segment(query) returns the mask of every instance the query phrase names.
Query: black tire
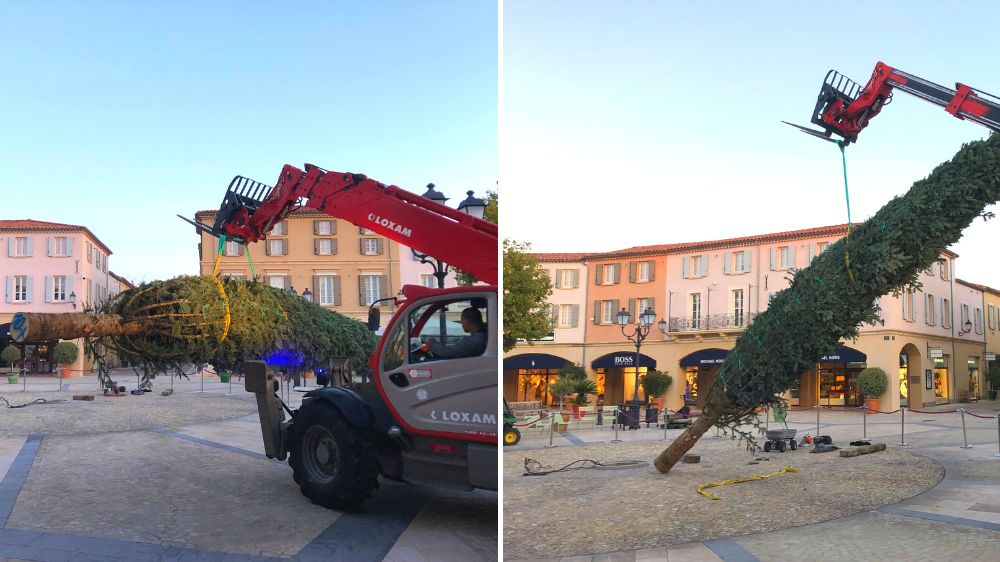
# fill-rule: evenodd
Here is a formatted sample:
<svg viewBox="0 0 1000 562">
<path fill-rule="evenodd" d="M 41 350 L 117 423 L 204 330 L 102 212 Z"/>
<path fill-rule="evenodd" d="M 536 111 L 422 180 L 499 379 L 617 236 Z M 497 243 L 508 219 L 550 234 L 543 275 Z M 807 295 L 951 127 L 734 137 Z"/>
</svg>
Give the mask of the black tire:
<svg viewBox="0 0 1000 562">
<path fill-rule="evenodd" d="M 303 494 L 315 504 L 332 509 L 347 511 L 357 509 L 378 485 L 380 467 L 374 430 L 349 426 L 340 411 L 330 403 L 320 400 L 315 400 L 299 411 L 292 425 L 289 438 L 289 464 L 293 470 L 293 477 Z"/>
<path fill-rule="evenodd" d="M 510 446 L 517 445 L 521 439 L 521 435 L 518 429 L 514 427 L 510 426 L 505 426 L 504 433 L 504 446 Z"/>
<path fill-rule="evenodd" d="M 779 452 L 784 452 L 786 448 L 786 444 L 785 440 L 779 440 L 777 444 L 777 448 Z"/>
<path fill-rule="evenodd" d="M 764 452 L 770 452 L 771 448 L 771 443 L 770 441 L 766 441 L 763 448 Z"/>
<path fill-rule="evenodd" d="M 793 451 L 797 449 L 797 444 L 795 440 L 791 440 L 790 443 L 790 447 Z"/>
</svg>

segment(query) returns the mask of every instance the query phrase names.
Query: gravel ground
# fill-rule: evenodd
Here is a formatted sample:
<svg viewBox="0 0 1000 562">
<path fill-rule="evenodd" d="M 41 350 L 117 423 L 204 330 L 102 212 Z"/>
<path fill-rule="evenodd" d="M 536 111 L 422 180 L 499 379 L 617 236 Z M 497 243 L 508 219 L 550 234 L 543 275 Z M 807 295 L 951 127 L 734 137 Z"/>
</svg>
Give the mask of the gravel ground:
<svg viewBox="0 0 1000 562">
<path fill-rule="evenodd" d="M 932 459 L 895 449 L 851 458 L 841 458 L 838 452 L 811 455 L 806 449 L 781 453 L 758 453 L 758 465 L 740 444 L 729 440 L 707 438 L 697 443 L 692 452 L 702 454 L 701 464 L 678 463 L 668 475 L 660 475 L 651 464 L 654 457 L 665 448 L 665 441 L 591 445 L 504 453 L 504 554 L 507 559 L 544 558 L 651 548 L 764 532 L 819 522 L 896 503 L 931 488 L 943 478 L 944 470 Z M 635 459 L 649 462 L 643 468 L 611 470 L 579 470 L 532 477 L 523 477 L 525 456 L 554 470 L 581 458 L 606 462 Z M 696 487 L 705 483 L 772 473 L 786 466 L 798 467 L 801 472 L 780 474 L 774 478 L 708 489 L 723 499 L 714 501 L 697 494 Z"/>
<path fill-rule="evenodd" d="M 33 392 L 0 393 L 13 406 L 29 403 L 37 399 L 44 399 L 48 403 L 36 404 L 21 408 L 5 408 L 0 402 L 0 437 L 24 436 L 35 433 L 54 435 L 87 434 L 177 426 L 235 418 L 257 412 L 256 403 L 250 399 L 251 395 L 236 397 L 213 394 L 182 393 L 165 397 L 153 392 L 138 396 L 107 397 L 100 394 L 95 395 L 94 401 L 77 401 L 72 399 L 74 394 L 94 394 L 77 392 Z"/>
</svg>

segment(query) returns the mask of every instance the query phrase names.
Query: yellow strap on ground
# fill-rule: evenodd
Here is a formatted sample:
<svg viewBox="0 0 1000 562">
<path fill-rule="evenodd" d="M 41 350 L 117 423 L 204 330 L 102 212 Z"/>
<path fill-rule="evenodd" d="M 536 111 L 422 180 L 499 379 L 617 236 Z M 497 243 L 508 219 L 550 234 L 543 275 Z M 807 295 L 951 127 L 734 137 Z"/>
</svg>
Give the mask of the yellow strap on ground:
<svg viewBox="0 0 1000 562">
<path fill-rule="evenodd" d="M 212 278 L 216 283 L 223 301 L 225 313 L 224 331 L 220 339 L 220 343 L 226 340 L 231 321 L 230 308 L 227 296 L 223 284 L 219 278 L 213 275 Z"/>
<path fill-rule="evenodd" d="M 776 472 L 763 475 L 757 475 L 742 479 L 735 479 L 718 482 L 714 482 L 698 486 L 697 489 L 698 493 L 710 499 L 715 500 L 722 499 L 718 496 L 704 491 L 704 489 L 714 487 L 732 484 L 736 484 L 741 483 L 769 478 L 785 472 L 798 472 L 799 469 L 789 466 Z"/>
</svg>

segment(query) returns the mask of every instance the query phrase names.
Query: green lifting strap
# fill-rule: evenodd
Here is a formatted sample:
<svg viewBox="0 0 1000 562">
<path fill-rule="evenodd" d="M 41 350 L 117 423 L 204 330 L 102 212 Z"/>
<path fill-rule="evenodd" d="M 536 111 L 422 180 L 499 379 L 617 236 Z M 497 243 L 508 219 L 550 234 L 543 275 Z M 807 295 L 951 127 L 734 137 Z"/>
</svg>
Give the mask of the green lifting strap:
<svg viewBox="0 0 1000 562">
<path fill-rule="evenodd" d="M 845 196 L 847 208 L 848 223 L 847 230 L 847 236 L 845 242 L 845 264 L 847 269 L 848 275 L 852 282 L 856 281 L 851 267 L 848 248 L 852 226 L 847 173 L 846 164 L 846 159 L 845 146 L 843 142 L 838 142 L 842 157 L 843 174 L 844 178 Z"/>
<path fill-rule="evenodd" d="M 246 250 L 245 252 L 248 259 L 248 261 L 251 271 L 251 280 L 256 279 L 256 276 L 251 256 L 249 249 L 249 245 L 247 245 Z"/>
</svg>

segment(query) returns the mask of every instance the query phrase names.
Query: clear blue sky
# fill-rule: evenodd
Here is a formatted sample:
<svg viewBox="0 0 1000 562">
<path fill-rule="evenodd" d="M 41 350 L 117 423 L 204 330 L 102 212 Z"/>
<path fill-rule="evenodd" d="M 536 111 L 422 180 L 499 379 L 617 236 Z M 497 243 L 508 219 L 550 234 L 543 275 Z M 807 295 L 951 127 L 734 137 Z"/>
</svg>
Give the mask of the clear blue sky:
<svg viewBox="0 0 1000 562">
<path fill-rule="evenodd" d="M 497 5 L 490 2 L 445 1 L 413 2 L 403 0 L 371 2 L 126 2 L 0 2 L 0 84 L 0 192 L 4 196 L 0 218 L 26 218 L 86 225 L 114 251 L 110 269 L 134 281 L 146 281 L 197 272 L 197 235 L 174 214 L 192 216 L 196 210 L 217 208 L 233 175 L 244 175 L 272 185 L 283 164 L 312 163 L 331 170 L 355 172 L 420 193 L 432 181 L 457 204 L 469 188 L 481 196 L 497 182 L 498 25 Z"/>
<path fill-rule="evenodd" d="M 807 136 L 779 122 L 785 120 L 807 125 L 824 76 L 831 67 L 864 84 L 878 60 L 951 88 L 958 81 L 1000 95 L 1000 36 L 996 29 L 997 4 L 990 2 L 676 2 L 529 1 L 509 0 L 504 3 L 503 122 L 501 133 L 502 221 L 507 236 L 532 243 L 537 251 L 603 251 L 636 245 L 702 240 L 844 223 L 847 219 L 839 150 L 833 145 Z M 956 152 L 963 142 L 986 137 L 987 129 L 955 119 L 936 106 L 900 93 L 847 150 L 853 221 L 862 221 Z M 971 225 L 957 246 L 959 278 L 1000 287 L 996 242 L 1000 235 L 999 220 Z"/>
</svg>

